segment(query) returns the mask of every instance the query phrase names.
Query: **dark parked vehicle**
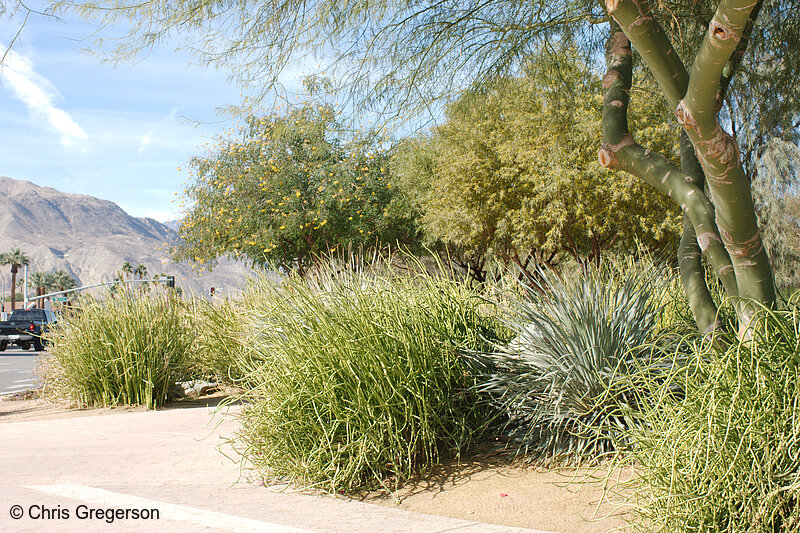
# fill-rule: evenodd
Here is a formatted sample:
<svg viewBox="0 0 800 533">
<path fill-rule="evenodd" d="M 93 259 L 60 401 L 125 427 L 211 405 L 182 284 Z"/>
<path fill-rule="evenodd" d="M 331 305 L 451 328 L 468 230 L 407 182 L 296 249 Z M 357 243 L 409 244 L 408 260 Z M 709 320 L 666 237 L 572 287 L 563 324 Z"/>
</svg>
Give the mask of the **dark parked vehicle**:
<svg viewBox="0 0 800 533">
<path fill-rule="evenodd" d="M 0 322 L 0 351 L 4 351 L 9 344 L 15 344 L 24 350 L 29 349 L 32 345 L 35 351 L 42 351 L 44 346 L 43 335 L 51 324 L 55 323 L 57 319 L 52 311 L 45 309 L 27 309 L 14 311 L 7 321 Z"/>
</svg>

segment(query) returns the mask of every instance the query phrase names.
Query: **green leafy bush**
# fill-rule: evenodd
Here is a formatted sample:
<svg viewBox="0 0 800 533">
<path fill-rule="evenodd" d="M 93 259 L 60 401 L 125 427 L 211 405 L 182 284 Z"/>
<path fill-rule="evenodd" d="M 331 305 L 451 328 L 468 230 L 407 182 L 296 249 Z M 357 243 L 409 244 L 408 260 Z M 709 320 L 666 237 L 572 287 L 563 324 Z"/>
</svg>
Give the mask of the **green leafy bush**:
<svg viewBox="0 0 800 533">
<path fill-rule="evenodd" d="M 654 342 L 663 311 L 662 304 L 672 298 L 667 292 L 671 273 L 649 261 L 635 262 L 629 258 L 622 262 L 604 263 L 601 268 L 584 270 L 573 277 L 562 277 L 550 271 L 541 271 L 538 284 L 524 288 L 524 298 L 509 301 L 509 328 L 517 335 L 510 343 L 478 356 L 490 370 L 481 388 L 509 417 L 503 431 L 515 444 L 517 451 L 535 463 L 577 463 L 596 458 L 616 448 L 621 429 L 637 423 L 631 416 L 641 399 L 636 389 L 638 380 L 662 371 L 672 362 Z"/>
<path fill-rule="evenodd" d="M 628 459 L 636 465 L 641 475 L 633 481 L 639 487 L 642 530 L 666 532 L 676 531 L 701 532 L 770 532 L 800 530 L 800 358 L 800 298 L 796 294 L 785 311 L 761 310 L 754 319 L 752 340 L 743 341 L 727 336 L 710 343 L 696 345 L 694 364 L 674 374 L 673 380 L 651 386 L 652 396 L 660 398 L 643 416 L 644 424 L 630 432 L 633 445 Z M 686 394 L 677 397 L 671 393 L 676 385 Z"/>
<path fill-rule="evenodd" d="M 139 293 L 121 291 L 102 300 L 84 300 L 79 307 L 63 317 L 47 335 L 52 347 L 43 361 L 41 370 L 45 391 L 83 406 L 107 406 L 120 404 L 143 405 L 152 408 L 165 403 L 176 381 L 185 375 L 191 336 L 184 320 L 181 301 L 169 294 L 144 295 Z"/>
<path fill-rule="evenodd" d="M 484 312 L 485 303 L 465 286 L 448 280 L 423 276 L 378 275 L 373 272 L 337 272 L 332 265 L 312 280 L 286 279 L 281 286 L 263 278 L 252 287 L 245 300 L 253 317 L 251 347 L 261 358 L 248 357 L 247 387 L 238 444 L 251 465 L 266 477 L 284 478 L 329 490 L 353 491 L 366 486 L 397 484 L 444 458 L 454 457 L 481 438 L 493 414 L 474 389 L 475 382 L 462 352 L 487 348 L 485 338 L 495 338 L 499 322 Z"/>
</svg>

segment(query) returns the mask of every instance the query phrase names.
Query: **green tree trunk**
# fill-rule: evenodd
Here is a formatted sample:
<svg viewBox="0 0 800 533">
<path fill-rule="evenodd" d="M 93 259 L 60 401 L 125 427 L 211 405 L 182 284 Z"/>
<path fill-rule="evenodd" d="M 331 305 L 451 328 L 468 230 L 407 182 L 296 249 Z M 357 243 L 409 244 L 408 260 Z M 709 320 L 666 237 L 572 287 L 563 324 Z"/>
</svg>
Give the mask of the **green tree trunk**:
<svg viewBox="0 0 800 533">
<path fill-rule="evenodd" d="M 703 253 L 721 281 L 728 296 L 750 299 L 771 306 L 775 301 L 774 285 L 769 261 L 760 237 L 748 181 L 743 170 L 736 140 L 724 131 L 717 117 L 723 71 L 738 43 L 754 5 L 740 0 L 722 0 L 694 62 L 691 74 L 687 72 L 662 28 L 656 21 L 646 0 L 608 0 L 607 7 L 612 18 L 606 55 L 608 71 L 604 78 L 603 141 L 598 157 L 602 165 L 627 171 L 666 193 L 681 207 L 688 221 L 679 250 L 682 280 L 699 328 L 707 333 L 717 327 L 714 304 L 705 285 L 705 274 L 696 250 Z M 681 141 L 682 168 L 675 167 L 664 157 L 640 146 L 628 132 L 627 115 L 632 67 L 631 41 L 652 72 L 685 132 Z M 741 335 L 746 335 L 754 306 L 746 300 L 736 305 Z M 698 246 L 690 242 L 693 233 Z M 704 191 L 707 182 L 710 199 Z"/>
</svg>

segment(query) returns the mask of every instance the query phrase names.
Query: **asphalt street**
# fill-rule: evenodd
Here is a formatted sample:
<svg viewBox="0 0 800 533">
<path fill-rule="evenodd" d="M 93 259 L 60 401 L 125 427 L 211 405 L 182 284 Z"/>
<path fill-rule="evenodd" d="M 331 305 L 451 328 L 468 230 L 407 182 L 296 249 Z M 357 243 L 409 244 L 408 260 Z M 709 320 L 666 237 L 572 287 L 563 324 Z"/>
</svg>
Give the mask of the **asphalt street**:
<svg viewBox="0 0 800 533">
<path fill-rule="evenodd" d="M 14 346 L 9 346 L 6 350 L 0 353 L 0 395 L 15 393 L 36 387 L 36 380 L 33 370 L 38 359 L 38 353 L 30 349 L 26 351 Z"/>
</svg>

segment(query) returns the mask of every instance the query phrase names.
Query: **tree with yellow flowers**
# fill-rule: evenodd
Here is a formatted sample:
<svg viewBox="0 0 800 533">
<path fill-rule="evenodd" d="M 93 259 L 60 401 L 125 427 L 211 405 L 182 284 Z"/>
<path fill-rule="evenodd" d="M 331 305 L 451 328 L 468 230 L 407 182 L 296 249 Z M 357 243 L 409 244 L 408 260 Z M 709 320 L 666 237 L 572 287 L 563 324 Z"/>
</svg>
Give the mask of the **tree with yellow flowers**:
<svg viewBox="0 0 800 533">
<path fill-rule="evenodd" d="M 193 176 L 185 192 L 189 210 L 179 231 L 182 241 L 172 252 L 177 261 L 187 259 L 200 263 L 213 263 L 222 256 L 245 260 L 256 265 L 293 270 L 303 275 L 318 256 L 335 253 L 344 246 L 366 249 L 392 244 L 410 245 L 415 239 L 414 224 L 408 207 L 392 187 L 389 171 L 388 156 L 374 133 L 348 134 L 336 124 L 334 113 L 330 107 L 306 104 L 283 115 L 249 116 L 235 135 L 220 139 L 207 155 L 192 158 L 190 165 Z"/>
</svg>

